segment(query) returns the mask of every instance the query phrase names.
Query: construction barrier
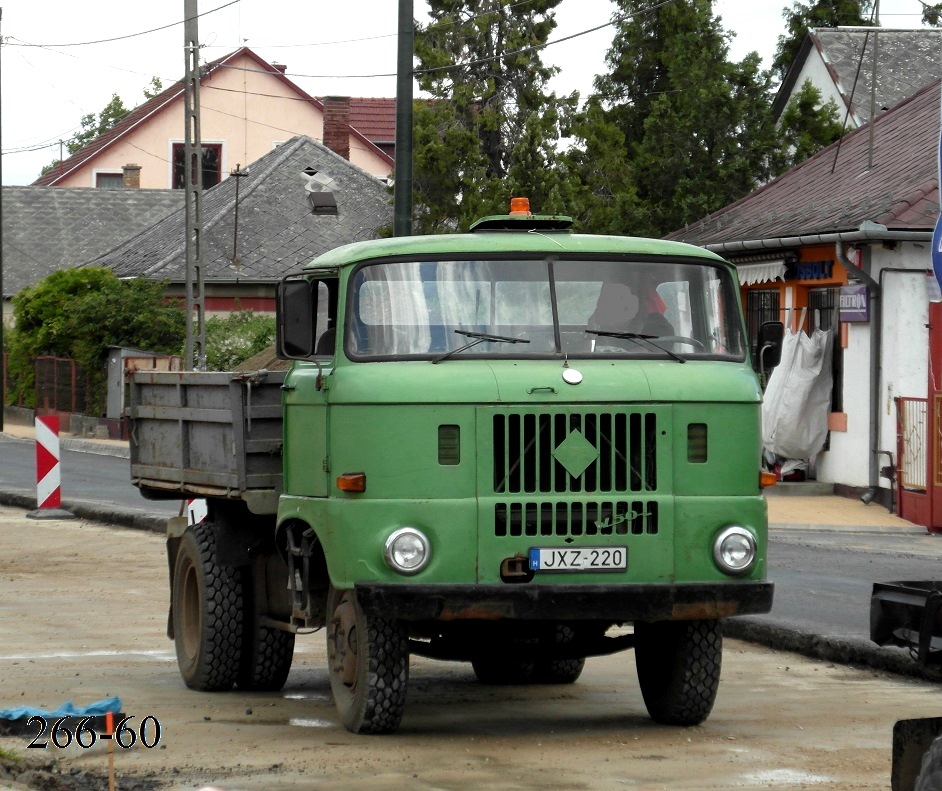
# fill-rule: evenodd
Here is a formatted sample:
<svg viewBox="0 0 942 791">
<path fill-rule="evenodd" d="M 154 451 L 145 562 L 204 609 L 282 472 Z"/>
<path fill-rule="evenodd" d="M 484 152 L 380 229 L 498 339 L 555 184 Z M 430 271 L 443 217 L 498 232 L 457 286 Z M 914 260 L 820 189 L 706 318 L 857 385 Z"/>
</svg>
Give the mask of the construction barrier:
<svg viewBox="0 0 942 791">
<path fill-rule="evenodd" d="M 37 417 L 35 423 L 37 483 L 37 505 L 39 509 L 52 508 L 57 509 L 61 507 L 60 447 L 59 438 L 59 418 L 55 415 Z"/>
</svg>

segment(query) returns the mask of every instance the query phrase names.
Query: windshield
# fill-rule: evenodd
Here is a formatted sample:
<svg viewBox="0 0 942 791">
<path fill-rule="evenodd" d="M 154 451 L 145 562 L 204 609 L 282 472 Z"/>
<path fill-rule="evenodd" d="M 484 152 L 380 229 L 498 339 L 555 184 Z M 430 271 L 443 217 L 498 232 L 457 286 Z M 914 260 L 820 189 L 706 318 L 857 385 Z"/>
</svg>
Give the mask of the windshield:
<svg viewBox="0 0 942 791">
<path fill-rule="evenodd" d="M 745 355 L 735 284 L 726 270 L 704 262 L 662 258 L 633 261 L 587 260 L 494 260 L 424 261 L 366 264 L 352 278 L 345 342 L 348 355 L 353 359 L 427 358 L 436 361 L 469 357 L 507 358 L 616 356 L 683 359 L 702 357 L 743 360 Z"/>
</svg>

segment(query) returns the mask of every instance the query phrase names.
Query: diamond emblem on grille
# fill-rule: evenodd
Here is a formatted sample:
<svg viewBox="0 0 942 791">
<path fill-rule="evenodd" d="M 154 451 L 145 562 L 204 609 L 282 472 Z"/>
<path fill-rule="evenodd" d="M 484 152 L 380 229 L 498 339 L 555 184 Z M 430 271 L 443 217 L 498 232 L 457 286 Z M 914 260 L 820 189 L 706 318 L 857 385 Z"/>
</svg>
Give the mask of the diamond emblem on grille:
<svg viewBox="0 0 942 791">
<path fill-rule="evenodd" d="M 577 430 L 573 430 L 563 442 L 559 444 L 553 453 L 553 457 L 561 464 L 572 477 L 580 477 L 588 466 L 598 458 L 600 452 Z"/>
</svg>

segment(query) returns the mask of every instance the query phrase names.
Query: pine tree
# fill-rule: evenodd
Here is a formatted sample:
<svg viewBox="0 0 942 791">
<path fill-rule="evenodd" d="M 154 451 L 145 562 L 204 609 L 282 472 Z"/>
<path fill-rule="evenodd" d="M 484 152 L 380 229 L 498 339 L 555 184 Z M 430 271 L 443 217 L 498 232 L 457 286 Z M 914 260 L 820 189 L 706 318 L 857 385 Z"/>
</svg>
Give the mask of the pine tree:
<svg viewBox="0 0 942 791">
<path fill-rule="evenodd" d="M 418 85 L 433 97 L 427 109 L 416 112 L 414 177 L 419 230 L 438 230 L 455 226 L 463 228 L 481 214 L 505 211 L 510 189 L 526 190 L 536 211 L 555 211 L 559 190 L 547 180 L 560 126 L 574 109 L 578 97 L 559 97 L 548 91 L 547 83 L 557 69 L 543 65 L 540 50 L 555 27 L 553 10 L 562 0 L 533 0 L 524 4 L 510 0 L 429 0 L 430 23 L 416 32 L 416 52 L 419 62 Z"/>
<path fill-rule="evenodd" d="M 662 235 L 700 218 L 749 192 L 770 176 L 770 154 L 778 143 L 770 106 L 770 75 L 760 69 L 759 55 L 752 53 L 739 63 L 728 62 L 728 36 L 713 13 L 711 0 L 687 0 L 652 8 L 643 0 L 617 0 L 622 16 L 607 61 L 611 71 L 595 81 L 599 97 L 624 136 L 641 210 L 639 232 L 649 235 Z"/>
</svg>

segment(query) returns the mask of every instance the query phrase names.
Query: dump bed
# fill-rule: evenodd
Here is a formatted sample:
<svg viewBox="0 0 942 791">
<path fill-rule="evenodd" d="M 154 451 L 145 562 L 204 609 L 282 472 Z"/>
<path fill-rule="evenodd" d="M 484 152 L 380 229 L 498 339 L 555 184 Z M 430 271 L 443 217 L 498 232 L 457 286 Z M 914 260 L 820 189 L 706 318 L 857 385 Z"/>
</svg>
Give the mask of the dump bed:
<svg viewBox="0 0 942 791">
<path fill-rule="evenodd" d="M 129 412 L 131 480 L 145 496 L 153 499 L 203 497 L 217 497 L 248 500 L 253 512 L 273 511 L 282 486 L 282 415 L 281 392 L 285 371 L 260 371 L 232 373 L 137 371 L 130 376 Z"/>
</svg>

